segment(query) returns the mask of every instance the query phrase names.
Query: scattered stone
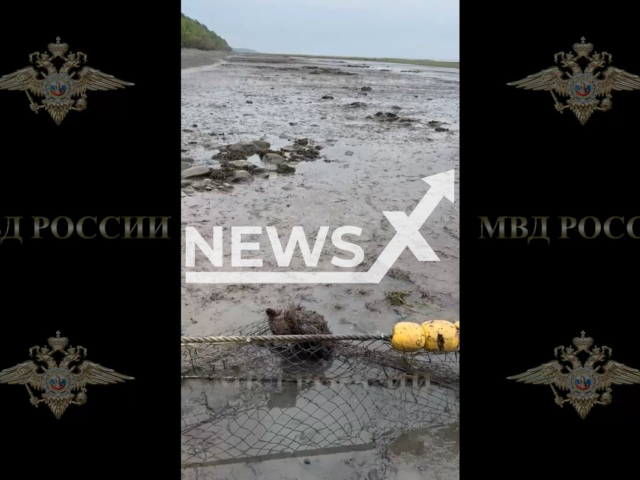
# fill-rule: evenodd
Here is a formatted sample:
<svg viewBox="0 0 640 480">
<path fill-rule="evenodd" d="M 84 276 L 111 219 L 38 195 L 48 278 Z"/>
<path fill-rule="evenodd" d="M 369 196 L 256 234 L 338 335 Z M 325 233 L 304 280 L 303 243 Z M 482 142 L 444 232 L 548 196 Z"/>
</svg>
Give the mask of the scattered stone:
<svg viewBox="0 0 640 480">
<path fill-rule="evenodd" d="M 442 127 L 436 127 L 435 130 L 437 132 L 448 132 L 449 130 L 449 129 Z"/>
<path fill-rule="evenodd" d="M 297 145 L 306 146 L 308 145 L 309 141 L 307 138 L 304 138 L 300 139 L 296 139 L 294 143 Z"/>
<path fill-rule="evenodd" d="M 234 169 L 248 169 L 250 164 L 247 160 L 234 160 L 236 161 L 231 161 L 226 164 L 228 165 Z"/>
<path fill-rule="evenodd" d="M 222 163 L 231 161 L 236 160 L 245 160 L 248 155 L 246 155 L 240 151 L 221 150 L 221 151 L 214 155 L 212 158 L 217 160 Z"/>
<path fill-rule="evenodd" d="M 187 187 L 183 189 L 183 193 L 185 193 L 187 195 L 192 195 L 196 192 L 191 187 Z"/>
<path fill-rule="evenodd" d="M 367 105 L 365 103 L 361 102 L 353 102 L 347 107 L 352 108 L 366 108 Z"/>
<path fill-rule="evenodd" d="M 298 124 L 294 122 L 289 122 L 290 127 L 291 126 L 294 126 Z"/>
<path fill-rule="evenodd" d="M 181 157 L 181 162 L 189 163 L 193 164 L 195 160 L 193 158 L 189 157 Z"/>
<path fill-rule="evenodd" d="M 230 178 L 229 176 L 229 180 L 234 183 L 248 183 L 254 181 L 253 177 L 250 173 L 245 170 L 236 170 Z"/>
<path fill-rule="evenodd" d="M 399 106 L 392 106 L 391 109 L 400 110 L 403 108 Z"/>
<path fill-rule="evenodd" d="M 372 87 L 368 86 L 365 86 L 361 88 L 361 91 L 366 92 L 372 91 L 373 90 Z"/>
<path fill-rule="evenodd" d="M 212 171 L 212 167 L 204 166 L 196 166 L 183 170 L 181 174 L 182 178 L 189 178 L 207 175 Z"/>
<path fill-rule="evenodd" d="M 285 158 L 277 154 L 272 153 L 268 153 L 264 155 L 263 160 L 267 162 L 269 162 L 273 164 L 281 164 L 285 162 Z"/>
<path fill-rule="evenodd" d="M 249 141 L 245 141 L 247 142 L 242 142 L 234 144 L 227 146 L 227 150 L 232 151 L 240 152 L 246 155 L 252 155 L 259 152 L 261 148 L 253 142 Z"/>
<path fill-rule="evenodd" d="M 334 97 L 329 95 L 325 95 L 321 97 L 321 99 L 326 100 L 333 100 L 334 98 Z"/>
<path fill-rule="evenodd" d="M 352 151 L 346 151 L 345 154 L 347 156 L 353 156 L 354 154 L 354 152 Z"/>
<path fill-rule="evenodd" d="M 247 99 L 246 104 L 253 104 L 253 102 L 249 100 L 248 101 Z"/>
<path fill-rule="evenodd" d="M 260 150 L 262 152 L 266 152 L 271 146 L 272 145 L 268 142 L 263 140 L 254 140 L 252 143 L 257 146 Z"/>
<path fill-rule="evenodd" d="M 193 188 L 201 190 L 207 188 L 205 187 L 210 186 L 214 183 L 213 182 L 210 178 L 207 178 L 203 180 L 192 185 Z"/>
<path fill-rule="evenodd" d="M 306 458 L 305 457 L 304 462 L 307 466 L 308 465 L 311 463 L 310 459 Z"/>
</svg>

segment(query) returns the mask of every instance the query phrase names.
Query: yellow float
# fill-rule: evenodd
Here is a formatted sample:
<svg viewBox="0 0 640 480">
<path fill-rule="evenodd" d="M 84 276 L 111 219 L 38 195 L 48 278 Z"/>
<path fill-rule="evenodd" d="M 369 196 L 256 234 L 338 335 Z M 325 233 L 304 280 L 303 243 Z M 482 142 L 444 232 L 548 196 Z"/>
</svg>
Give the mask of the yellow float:
<svg viewBox="0 0 640 480">
<path fill-rule="evenodd" d="M 459 345 L 459 338 L 458 334 L 459 328 L 459 322 L 453 323 L 446 320 L 431 320 L 423 323 L 422 328 L 424 332 L 425 340 L 425 349 L 429 351 L 451 352 L 457 349 Z"/>
<path fill-rule="evenodd" d="M 422 326 L 418 324 L 409 322 L 398 322 L 393 329 L 391 343 L 392 348 L 399 351 L 406 352 L 413 352 L 421 350 L 425 345 L 425 334 Z"/>
</svg>

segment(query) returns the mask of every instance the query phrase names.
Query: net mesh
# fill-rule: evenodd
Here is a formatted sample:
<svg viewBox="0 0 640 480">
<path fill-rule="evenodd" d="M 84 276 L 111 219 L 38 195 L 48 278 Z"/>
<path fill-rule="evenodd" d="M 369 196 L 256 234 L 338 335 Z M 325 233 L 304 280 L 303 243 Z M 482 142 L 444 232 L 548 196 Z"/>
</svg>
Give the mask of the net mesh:
<svg viewBox="0 0 640 480">
<path fill-rule="evenodd" d="M 432 354 L 425 351 L 410 354 L 394 351 L 387 340 L 361 340 L 285 343 L 277 342 L 261 344 L 239 343 L 183 345 L 183 363 L 182 463 L 184 467 L 234 463 L 251 459 L 255 461 L 295 456 L 378 448 L 382 437 L 388 440 L 404 431 L 435 425 L 446 425 L 458 421 L 458 353 Z M 243 336 L 271 334 L 268 323 L 260 322 L 228 334 Z"/>
</svg>

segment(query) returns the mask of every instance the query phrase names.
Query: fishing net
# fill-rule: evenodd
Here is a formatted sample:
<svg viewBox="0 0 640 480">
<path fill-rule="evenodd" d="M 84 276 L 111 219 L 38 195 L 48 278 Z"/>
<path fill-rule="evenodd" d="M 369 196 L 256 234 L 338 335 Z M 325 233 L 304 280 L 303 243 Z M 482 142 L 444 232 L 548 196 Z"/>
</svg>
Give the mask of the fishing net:
<svg viewBox="0 0 640 480">
<path fill-rule="evenodd" d="M 183 337 L 182 377 L 183 381 L 182 450 L 183 467 L 203 466 L 323 454 L 380 448 L 381 444 L 406 431 L 434 425 L 447 425 L 458 421 L 458 353 L 403 353 L 391 349 L 389 336 L 378 333 L 363 335 L 345 335 L 317 334 L 274 337 L 272 325 L 266 321 L 252 324 L 219 337 Z"/>
</svg>

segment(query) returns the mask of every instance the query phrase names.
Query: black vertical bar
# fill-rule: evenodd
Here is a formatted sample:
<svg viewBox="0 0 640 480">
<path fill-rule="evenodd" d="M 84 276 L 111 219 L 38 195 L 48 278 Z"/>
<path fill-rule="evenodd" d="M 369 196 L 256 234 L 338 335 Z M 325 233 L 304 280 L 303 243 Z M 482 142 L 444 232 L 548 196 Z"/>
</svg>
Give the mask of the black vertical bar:
<svg viewBox="0 0 640 480">
<path fill-rule="evenodd" d="M 116 385 L 88 385 L 86 405 L 70 405 L 58 421 L 43 403 L 36 408 L 30 404 L 28 391 L 21 385 L 0 385 L 3 478 L 31 478 L 66 475 L 82 478 L 179 478 L 179 339 L 180 335 L 179 238 L 180 206 L 178 161 L 180 121 L 179 1 L 153 5 L 144 2 L 74 3 L 46 2 L 11 3 L 2 6 L 0 38 L 4 46 L 0 77 L 29 66 L 29 53 L 42 52 L 58 37 L 74 52 L 85 52 L 88 66 L 136 85 L 115 91 L 87 91 L 87 110 L 70 112 L 58 127 L 46 111 L 32 112 L 25 92 L 0 90 L 0 156 L 0 229 L 4 234 L 7 217 L 21 217 L 23 241 L 5 240 L 0 245 L 2 344 L 0 351 L 0 370 L 30 359 L 29 347 L 43 345 L 59 330 L 74 345 L 87 347 L 89 360 L 136 379 Z M 97 237 L 83 240 L 76 233 L 67 239 L 56 239 L 48 228 L 41 239 L 33 239 L 32 217 L 68 217 L 76 223 L 81 217 L 119 217 L 109 223 L 118 238 L 106 240 L 88 220 L 85 229 Z M 125 217 L 170 217 L 168 238 L 124 238 Z M 33 93 L 34 102 L 43 100 Z"/>
</svg>

